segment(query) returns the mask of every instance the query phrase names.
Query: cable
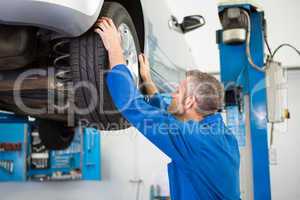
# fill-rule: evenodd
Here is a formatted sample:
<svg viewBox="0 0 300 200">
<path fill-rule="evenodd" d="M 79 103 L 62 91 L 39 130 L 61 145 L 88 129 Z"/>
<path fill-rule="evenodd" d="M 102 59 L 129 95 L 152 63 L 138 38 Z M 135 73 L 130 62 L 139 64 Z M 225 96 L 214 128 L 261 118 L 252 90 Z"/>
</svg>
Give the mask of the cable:
<svg viewBox="0 0 300 200">
<path fill-rule="evenodd" d="M 265 72 L 268 65 L 261 66 L 261 67 L 255 64 L 252 57 L 251 52 L 250 46 L 251 36 L 251 25 L 250 16 L 248 12 L 244 10 L 242 10 L 242 11 L 246 16 L 248 23 L 248 27 L 246 39 L 246 53 L 249 64 L 256 70 L 261 72 Z M 264 40 L 267 48 L 270 55 L 271 56 L 270 61 L 272 61 L 277 52 L 283 47 L 289 47 L 296 51 L 300 57 L 300 50 L 297 49 L 297 48 L 290 44 L 286 43 L 282 44 L 278 47 L 277 47 L 273 53 L 268 42 L 266 35 L 264 35 Z"/>
<path fill-rule="evenodd" d="M 258 71 L 263 72 L 265 72 L 266 68 L 265 66 L 261 67 L 255 64 L 252 58 L 250 47 L 251 35 L 251 24 L 250 17 L 247 11 L 243 10 L 241 11 L 246 15 L 248 23 L 248 27 L 246 43 L 246 52 L 248 61 L 251 66 Z"/>
<path fill-rule="evenodd" d="M 264 40 L 269 53 L 269 55 L 271 55 L 272 57 L 273 54 L 267 39 L 267 37 L 264 37 Z"/>
<path fill-rule="evenodd" d="M 289 47 L 296 51 L 300 57 L 300 50 L 297 49 L 297 48 L 290 44 L 286 43 L 283 44 L 279 45 L 275 50 L 273 54 L 271 54 L 271 59 L 272 61 L 274 57 L 279 50 L 283 47 Z"/>
<path fill-rule="evenodd" d="M 274 146 L 273 145 L 274 139 L 274 122 L 271 122 L 271 126 L 270 135 L 270 147 Z"/>
</svg>

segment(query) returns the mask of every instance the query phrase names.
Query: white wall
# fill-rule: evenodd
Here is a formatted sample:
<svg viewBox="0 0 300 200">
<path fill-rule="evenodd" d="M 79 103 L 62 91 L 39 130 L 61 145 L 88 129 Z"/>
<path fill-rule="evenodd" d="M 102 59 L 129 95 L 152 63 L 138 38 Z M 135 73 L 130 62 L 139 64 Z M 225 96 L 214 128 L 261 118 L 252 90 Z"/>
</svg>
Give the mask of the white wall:
<svg viewBox="0 0 300 200">
<path fill-rule="evenodd" d="M 300 5 L 300 0 L 259 0 L 260 4 L 263 5 L 264 10 L 265 10 L 268 27 L 269 41 L 272 48 L 275 49 L 279 45 L 283 43 L 290 43 L 294 45 L 300 50 L 300 36 L 299 38 L 300 30 L 300 11 L 299 13 Z M 287 48 L 282 50 L 278 55 L 278 60 L 282 62 L 284 66 L 300 66 L 300 59 L 294 51 Z"/>
<path fill-rule="evenodd" d="M 300 118 L 300 103 L 299 105 L 300 99 L 299 91 L 300 79 L 300 71 L 290 71 L 288 74 L 288 104 L 291 114 L 291 118 L 286 126 L 275 127 L 274 135 L 273 156 L 272 163 L 275 164 L 270 166 L 271 174 L 271 178 L 272 194 L 273 200 L 281 200 L 285 199 L 292 200 L 296 200 L 300 199 L 300 189 L 299 191 L 300 183 L 300 150 L 299 146 L 300 142 L 300 136 L 299 132 L 300 128 L 299 124 Z"/>
</svg>

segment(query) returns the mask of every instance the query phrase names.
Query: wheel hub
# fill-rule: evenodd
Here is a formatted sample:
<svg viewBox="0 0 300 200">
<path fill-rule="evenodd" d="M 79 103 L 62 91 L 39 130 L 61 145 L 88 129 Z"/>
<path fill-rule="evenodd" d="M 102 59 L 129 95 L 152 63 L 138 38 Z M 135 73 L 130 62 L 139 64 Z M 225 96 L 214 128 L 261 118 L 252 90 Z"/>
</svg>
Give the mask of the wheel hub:
<svg viewBox="0 0 300 200">
<path fill-rule="evenodd" d="M 123 23 L 119 25 L 118 29 L 120 33 L 121 37 L 121 43 L 126 63 L 132 75 L 136 86 L 138 87 L 139 83 L 139 80 L 138 57 L 135 43 L 134 38 L 128 26 L 124 23 Z"/>
</svg>

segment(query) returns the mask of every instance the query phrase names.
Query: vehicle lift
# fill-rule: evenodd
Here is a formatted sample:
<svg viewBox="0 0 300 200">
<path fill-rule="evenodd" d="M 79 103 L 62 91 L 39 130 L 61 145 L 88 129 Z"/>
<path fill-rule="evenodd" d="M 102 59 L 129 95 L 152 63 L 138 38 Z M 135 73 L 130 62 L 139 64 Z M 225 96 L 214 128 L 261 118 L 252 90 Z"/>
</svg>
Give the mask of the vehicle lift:
<svg viewBox="0 0 300 200">
<path fill-rule="evenodd" d="M 227 125 L 237 137 L 239 143 L 241 159 L 240 174 L 240 178 L 241 198 L 249 200 L 267 200 L 271 199 L 271 191 L 269 161 L 268 123 L 280 123 L 289 118 L 289 114 L 286 108 L 283 108 L 282 102 L 277 102 L 276 99 L 282 99 L 284 95 L 280 94 L 276 88 L 277 84 L 282 81 L 284 71 L 280 64 L 273 61 L 273 57 L 269 56 L 265 59 L 264 43 L 267 42 L 266 23 L 263 10 L 256 4 L 252 2 L 233 0 L 221 1 L 218 8 L 220 20 L 222 25 L 222 30 L 217 31 L 217 41 L 220 53 L 221 79 L 224 85 L 225 91 L 225 106 Z"/>
</svg>

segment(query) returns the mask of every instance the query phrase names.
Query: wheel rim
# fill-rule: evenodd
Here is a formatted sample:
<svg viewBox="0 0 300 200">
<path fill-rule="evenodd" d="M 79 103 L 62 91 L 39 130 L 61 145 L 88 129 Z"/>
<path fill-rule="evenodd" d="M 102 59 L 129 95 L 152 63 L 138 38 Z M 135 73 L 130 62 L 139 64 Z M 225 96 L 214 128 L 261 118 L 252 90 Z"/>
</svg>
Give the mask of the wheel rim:
<svg viewBox="0 0 300 200">
<path fill-rule="evenodd" d="M 120 33 L 121 37 L 121 43 L 125 60 L 130 72 L 133 77 L 135 85 L 138 87 L 139 83 L 139 77 L 138 62 L 138 58 L 137 51 L 134 38 L 128 26 L 124 23 L 123 23 L 119 25 L 118 29 Z"/>
</svg>

